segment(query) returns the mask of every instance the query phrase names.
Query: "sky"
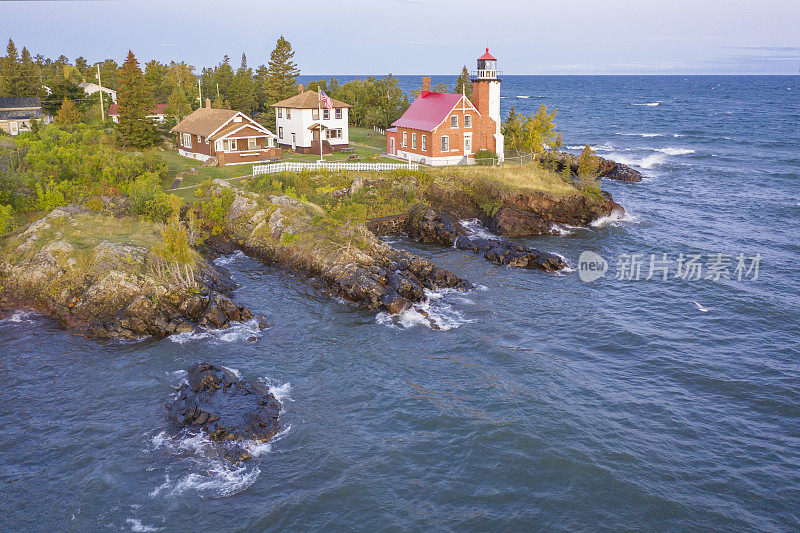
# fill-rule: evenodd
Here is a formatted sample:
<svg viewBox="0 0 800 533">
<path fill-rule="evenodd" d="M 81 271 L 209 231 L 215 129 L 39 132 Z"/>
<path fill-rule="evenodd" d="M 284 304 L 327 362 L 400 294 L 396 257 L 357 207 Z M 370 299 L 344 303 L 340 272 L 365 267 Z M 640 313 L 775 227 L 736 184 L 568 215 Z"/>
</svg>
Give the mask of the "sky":
<svg viewBox="0 0 800 533">
<path fill-rule="evenodd" d="M 251 67 L 265 63 L 280 34 L 292 43 L 302 74 L 457 74 L 463 64 L 474 70 L 476 59 L 488 44 L 504 74 L 800 74 L 800 0 L 562 0 L 558 1 L 522 0 L 282 0 L 203 2 L 164 1 L 0 2 L 0 37 L 49 57 L 84 57 L 91 63 L 111 57 L 121 62 L 130 48 L 142 64 L 149 59 L 186 61 L 197 68 L 216 65 L 227 53 L 236 67 L 244 51 Z"/>
</svg>

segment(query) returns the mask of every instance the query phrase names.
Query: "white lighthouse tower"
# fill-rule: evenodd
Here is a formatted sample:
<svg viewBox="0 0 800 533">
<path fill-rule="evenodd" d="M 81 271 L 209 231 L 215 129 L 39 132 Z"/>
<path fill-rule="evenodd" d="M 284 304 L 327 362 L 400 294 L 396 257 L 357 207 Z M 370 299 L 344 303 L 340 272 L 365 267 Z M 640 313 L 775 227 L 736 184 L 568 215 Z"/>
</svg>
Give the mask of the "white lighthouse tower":
<svg viewBox="0 0 800 533">
<path fill-rule="evenodd" d="M 477 61 L 477 70 L 473 79 L 473 102 L 476 107 L 483 117 L 490 117 L 494 122 L 493 131 L 486 131 L 487 136 L 491 135 L 494 139 L 485 139 L 488 146 L 494 145 L 494 150 L 502 162 L 504 155 L 504 140 L 501 131 L 502 120 L 500 114 L 500 88 L 501 82 L 497 68 L 497 59 L 489 53 L 490 49 L 486 48 L 485 52 Z"/>
</svg>

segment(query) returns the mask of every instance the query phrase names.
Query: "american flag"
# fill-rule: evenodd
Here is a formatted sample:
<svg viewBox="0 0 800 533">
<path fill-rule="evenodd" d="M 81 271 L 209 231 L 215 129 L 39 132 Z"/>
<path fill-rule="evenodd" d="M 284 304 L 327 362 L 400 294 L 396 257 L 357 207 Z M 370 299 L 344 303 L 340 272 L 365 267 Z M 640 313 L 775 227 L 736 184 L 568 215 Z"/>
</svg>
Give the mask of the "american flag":
<svg viewBox="0 0 800 533">
<path fill-rule="evenodd" d="M 329 110 L 333 109 L 333 103 L 331 99 L 324 91 L 320 90 L 321 101 L 324 106 Z"/>
</svg>

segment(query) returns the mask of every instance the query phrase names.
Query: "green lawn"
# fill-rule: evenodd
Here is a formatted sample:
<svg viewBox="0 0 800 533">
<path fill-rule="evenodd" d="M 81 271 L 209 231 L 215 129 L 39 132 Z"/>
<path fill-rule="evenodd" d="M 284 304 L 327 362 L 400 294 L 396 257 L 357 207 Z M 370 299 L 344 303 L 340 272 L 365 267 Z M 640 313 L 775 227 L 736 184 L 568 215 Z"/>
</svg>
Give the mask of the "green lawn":
<svg viewBox="0 0 800 533">
<path fill-rule="evenodd" d="M 184 173 L 179 189 L 172 191 L 178 196 L 188 198 L 193 197 L 194 189 L 184 189 L 184 187 L 191 187 L 209 179 L 225 179 L 244 176 L 252 174 L 252 165 L 239 165 L 216 167 L 201 167 L 201 162 L 193 159 L 181 156 L 174 150 L 160 150 L 156 152 L 165 162 L 168 168 L 168 177 L 164 184 L 166 190 L 172 185 L 175 175 L 193 168 L 197 168 L 197 173 Z M 398 162 L 394 159 L 384 157 L 372 158 L 386 150 L 386 137 L 370 129 L 350 127 L 350 144 L 359 156 L 361 162 Z M 319 159 L 319 155 L 295 153 L 289 150 L 282 150 L 281 161 L 315 162 Z M 349 154 L 340 152 L 324 156 L 324 161 L 347 161 Z"/>
</svg>

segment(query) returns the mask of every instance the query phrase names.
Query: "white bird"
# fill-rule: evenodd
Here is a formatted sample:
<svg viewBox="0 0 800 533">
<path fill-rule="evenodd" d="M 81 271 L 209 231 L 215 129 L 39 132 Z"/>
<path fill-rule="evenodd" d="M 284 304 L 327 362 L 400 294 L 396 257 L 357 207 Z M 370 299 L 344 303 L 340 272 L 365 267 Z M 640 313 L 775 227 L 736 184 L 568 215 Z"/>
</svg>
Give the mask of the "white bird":
<svg viewBox="0 0 800 533">
<path fill-rule="evenodd" d="M 712 308 L 706 308 L 696 301 L 694 301 L 694 303 L 700 311 L 705 313 L 709 312 Z"/>
</svg>

